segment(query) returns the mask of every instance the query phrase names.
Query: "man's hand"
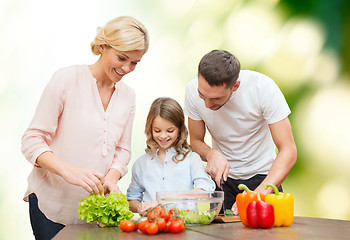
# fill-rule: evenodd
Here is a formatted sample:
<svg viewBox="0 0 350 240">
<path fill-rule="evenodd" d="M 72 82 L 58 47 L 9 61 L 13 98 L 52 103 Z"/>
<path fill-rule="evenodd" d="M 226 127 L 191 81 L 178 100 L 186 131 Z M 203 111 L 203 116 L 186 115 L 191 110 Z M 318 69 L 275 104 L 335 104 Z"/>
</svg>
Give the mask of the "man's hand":
<svg viewBox="0 0 350 240">
<path fill-rule="evenodd" d="M 211 149 L 206 156 L 207 164 L 206 168 L 206 172 L 210 175 L 215 182 L 216 182 L 217 186 L 220 186 L 220 180 L 222 176 L 225 182 L 226 181 L 229 173 L 230 167 L 227 160 L 223 155 L 222 153 L 215 149 Z"/>
<path fill-rule="evenodd" d="M 235 202 L 232 207 L 231 209 L 234 215 L 237 216 L 238 214 L 238 212 L 237 203 Z"/>
</svg>

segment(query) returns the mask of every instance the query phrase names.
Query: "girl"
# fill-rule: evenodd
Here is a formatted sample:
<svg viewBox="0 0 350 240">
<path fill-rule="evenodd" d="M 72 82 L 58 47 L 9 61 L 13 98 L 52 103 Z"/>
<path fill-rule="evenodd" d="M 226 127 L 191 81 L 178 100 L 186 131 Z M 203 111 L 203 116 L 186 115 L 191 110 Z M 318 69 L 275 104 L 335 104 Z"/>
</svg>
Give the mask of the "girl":
<svg viewBox="0 0 350 240">
<path fill-rule="evenodd" d="M 29 202 L 30 217 L 33 231 L 36 239 L 50 239 L 67 224 L 78 224 L 83 223 L 78 217 L 78 211 L 79 201 L 89 193 L 93 192 L 97 194 L 103 191 L 102 184 L 106 192 L 120 192 L 117 184 L 120 178 L 126 174 L 130 155 L 131 132 L 135 108 L 135 94 L 133 89 L 121 81 L 123 76 L 133 71 L 140 60 L 147 51 L 149 39 L 147 30 L 139 21 L 130 17 L 119 17 L 107 23 L 104 28 L 100 28 L 91 47 L 93 53 L 100 57 L 93 65 L 77 65 L 60 69 L 54 74 L 43 93 L 32 121 L 22 138 L 22 151 L 27 160 L 33 165 L 33 169 L 28 179 L 28 188 L 25 194 L 24 200 Z"/>
<path fill-rule="evenodd" d="M 163 191 L 189 191 L 195 188 L 213 192 L 215 188 L 215 183 L 210 179 L 205 171 L 203 163 L 199 155 L 191 151 L 191 148 L 187 141 L 188 132 L 184 122 L 184 114 L 180 105 L 174 100 L 170 98 L 158 98 L 152 104 L 146 122 L 145 133 L 147 138 L 146 145 L 147 143 L 146 153 L 135 161 L 132 170 L 132 178 L 131 183 L 127 191 L 127 197 L 129 201 L 131 211 L 141 213 L 156 205 L 156 192 Z"/>
</svg>

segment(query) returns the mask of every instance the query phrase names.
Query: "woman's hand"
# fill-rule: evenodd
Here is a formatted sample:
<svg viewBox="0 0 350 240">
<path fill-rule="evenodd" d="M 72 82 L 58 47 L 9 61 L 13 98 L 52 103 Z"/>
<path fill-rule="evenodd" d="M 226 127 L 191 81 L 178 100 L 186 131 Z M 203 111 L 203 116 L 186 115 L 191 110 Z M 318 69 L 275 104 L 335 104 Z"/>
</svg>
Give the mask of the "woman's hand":
<svg viewBox="0 0 350 240">
<path fill-rule="evenodd" d="M 102 188 L 103 175 L 101 172 L 90 169 L 80 168 L 78 168 L 68 165 L 60 172 L 60 176 L 66 181 L 71 184 L 84 188 L 87 192 L 92 193 L 99 194 L 103 194 L 103 186 Z"/>
<path fill-rule="evenodd" d="M 93 192 L 97 194 L 103 193 L 103 189 L 102 185 L 103 175 L 101 172 L 90 169 L 82 168 L 78 168 L 71 165 L 59 158 L 51 152 L 43 152 L 36 160 L 36 164 L 40 167 L 60 176 L 67 182 L 74 185 L 84 188 L 87 192 L 91 193 Z"/>
<path fill-rule="evenodd" d="M 109 192 L 121 193 L 121 191 L 118 186 L 117 184 L 119 180 L 121 177 L 121 173 L 117 170 L 113 168 L 111 168 L 106 175 L 103 180 L 103 182 L 102 182 L 104 187 L 105 193 L 106 194 L 111 193 Z"/>
<path fill-rule="evenodd" d="M 105 192 L 105 194 L 107 194 L 113 192 L 117 193 L 121 193 L 121 191 L 118 186 L 117 183 L 119 181 L 115 182 L 115 179 L 107 178 L 107 175 L 104 179 L 103 184 Z"/>
</svg>

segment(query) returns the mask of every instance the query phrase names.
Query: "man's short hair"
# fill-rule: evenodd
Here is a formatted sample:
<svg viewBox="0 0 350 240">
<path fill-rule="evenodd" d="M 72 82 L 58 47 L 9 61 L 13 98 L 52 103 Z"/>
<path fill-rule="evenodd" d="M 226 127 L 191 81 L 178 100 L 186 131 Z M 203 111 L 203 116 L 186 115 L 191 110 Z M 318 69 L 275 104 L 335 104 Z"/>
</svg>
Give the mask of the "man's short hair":
<svg viewBox="0 0 350 240">
<path fill-rule="evenodd" d="M 203 76 L 210 86 L 221 86 L 223 85 L 227 87 L 232 87 L 236 82 L 239 76 L 240 68 L 240 62 L 235 56 L 228 52 L 223 50 L 214 50 L 204 55 L 199 64 L 198 71 L 199 75 Z"/>
</svg>

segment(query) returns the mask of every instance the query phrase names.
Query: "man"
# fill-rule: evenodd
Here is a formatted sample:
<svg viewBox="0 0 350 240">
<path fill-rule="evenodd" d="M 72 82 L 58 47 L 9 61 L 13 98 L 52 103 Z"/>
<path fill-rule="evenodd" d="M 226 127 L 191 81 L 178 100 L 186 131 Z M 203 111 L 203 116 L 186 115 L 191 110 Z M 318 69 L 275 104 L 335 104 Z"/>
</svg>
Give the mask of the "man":
<svg viewBox="0 0 350 240">
<path fill-rule="evenodd" d="M 190 142 L 194 151 L 200 155 L 203 161 L 207 161 L 206 172 L 211 175 L 217 186 L 221 187 L 220 180 L 224 180 L 225 202 L 225 209 L 232 209 L 233 213 L 238 214 L 235 202 L 235 197 L 240 191 L 237 186 L 241 183 L 246 184 L 250 189 L 267 195 L 272 192 L 272 188 L 264 189 L 265 184 L 273 184 L 280 187 L 297 160 L 297 151 L 293 136 L 290 122 L 288 116 L 291 112 L 281 91 L 272 79 L 260 73 L 247 70 L 240 70 L 240 63 L 232 54 L 226 51 L 213 50 L 204 56 L 199 63 L 198 77 L 189 82 L 186 91 L 184 110 L 188 118 L 188 124 L 190 135 Z M 204 141 L 207 128 L 212 138 L 212 147 L 208 146 Z M 279 151 L 276 155 L 276 146 Z"/>
</svg>

